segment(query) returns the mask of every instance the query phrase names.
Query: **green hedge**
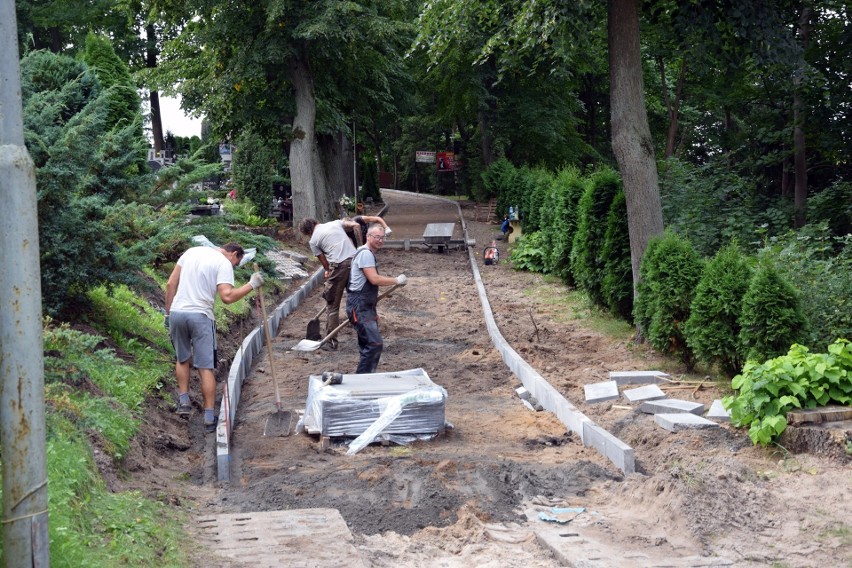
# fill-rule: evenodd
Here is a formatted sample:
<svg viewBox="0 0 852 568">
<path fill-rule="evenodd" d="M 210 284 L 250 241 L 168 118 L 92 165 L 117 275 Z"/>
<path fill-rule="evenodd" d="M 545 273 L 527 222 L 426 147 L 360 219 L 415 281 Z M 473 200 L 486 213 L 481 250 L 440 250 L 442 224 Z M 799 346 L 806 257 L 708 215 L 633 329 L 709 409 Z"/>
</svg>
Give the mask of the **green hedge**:
<svg viewBox="0 0 852 568">
<path fill-rule="evenodd" d="M 652 346 L 660 352 L 677 356 L 691 371 L 695 363 L 695 356 L 684 335 L 683 324 L 689 319 L 691 302 L 702 273 L 702 262 L 689 241 L 668 230 L 662 235 L 650 240 L 641 264 L 640 277 L 634 309 L 634 317 L 637 325 L 645 334 Z"/>
<path fill-rule="evenodd" d="M 736 244 L 731 244 L 720 250 L 706 265 L 696 290 L 695 297 L 690 308 L 691 314 L 684 327 L 684 331 L 688 345 L 693 349 L 699 361 L 718 365 L 723 372 L 731 378 L 740 371 L 745 360 L 745 355 L 740 336 L 740 320 L 743 298 L 747 291 L 752 272 L 747 259 Z"/>
<path fill-rule="evenodd" d="M 801 309 L 798 293 L 793 287 L 780 273 L 772 261 L 764 259 L 759 265 L 751 279 L 743 301 L 740 323 L 740 340 L 746 352 L 747 359 L 761 361 L 782 355 L 786 352 L 792 344 L 804 342 L 807 337 L 807 321 Z"/>
<path fill-rule="evenodd" d="M 606 308 L 607 303 L 603 290 L 603 282 L 605 263 L 602 252 L 606 236 L 606 230 L 610 207 L 616 195 L 621 189 L 621 182 L 618 173 L 611 169 L 605 168 L 593 172 L 586 190 L 578 205 L 577 229 L 574 236 L 571 254 L 571 269 L 576 283 L 586 291 L 593 303 Z"/>
</svg>

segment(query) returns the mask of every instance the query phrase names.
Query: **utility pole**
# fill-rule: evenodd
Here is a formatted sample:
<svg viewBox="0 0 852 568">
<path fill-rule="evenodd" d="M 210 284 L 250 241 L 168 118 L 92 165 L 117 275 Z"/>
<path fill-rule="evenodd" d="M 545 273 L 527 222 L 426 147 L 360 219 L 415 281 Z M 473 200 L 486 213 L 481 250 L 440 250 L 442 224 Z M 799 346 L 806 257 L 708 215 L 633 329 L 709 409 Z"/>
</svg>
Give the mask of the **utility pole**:
<svg viewBox="0 0 852 568">
<path fill-rule="evenodd" d="M 20 75 L 15 4 L 14 0 L 0 0 L 0 197 L 4 201 L 0 211 L 0 296 L 0 441 L 2 445 L 2 499 L 3 565 L 9 568 L 49 567 L 48 496 L 45 442 L 44 383 L 41 297 L 36 189 L 34 166 L 24 144 Z"/>
</svg>

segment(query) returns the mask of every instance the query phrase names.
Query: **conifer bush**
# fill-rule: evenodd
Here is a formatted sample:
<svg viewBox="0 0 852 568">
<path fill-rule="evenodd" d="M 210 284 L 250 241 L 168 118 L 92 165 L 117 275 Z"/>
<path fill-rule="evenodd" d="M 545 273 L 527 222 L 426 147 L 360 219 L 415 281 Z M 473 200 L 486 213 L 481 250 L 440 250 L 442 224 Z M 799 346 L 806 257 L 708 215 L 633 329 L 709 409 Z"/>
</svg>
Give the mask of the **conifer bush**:
<svg viewBox="0 0 852 568">
<path fill-rule="evenodd" d="M 255 206 L 257 215 L 267 217 L 271 211 L 273 192 L 272 182 L 273 174 L 273 154 L 266 142 L 256 133 L 251 130 L 246 130 L 239 138 L 233 164 L 233 181 L 237 188 L 238 198 L 250 200 Z"/>
<path fill-rule="evenodd" d="M 763 259 L 750 280 L 748 288 L 743 298 L 742 313 L 740 320 L 740 339 L 748 360 L 764 361 L 785 354 L 794 343 L 803 343 L 807 337 L 808 323 L 802 311 L 798 294 L 791 284 L 782 276 L 771 260 Z"/>
<path fill-rule="evenodd" d="M 135 123 L 111 129 L 108 119 L 109 99 L 94 75 L 85 64 L 67 57 L 46 52 L 34 52 L 21 59 L 23 113 L 26 145 L 36 168 L 43 310 L 50 315 L 60 315 L 67 310 L 78 310 L 88 304 L 85 293 L 92 286 L 134 282 L 140 266 L 138 260 L 121 254 L 118 246 L 120 228 L 106 221 L 112 202 L 137 196 L 151 177 L 136 168 L 140 152 L 144 158 L 144 140 L 136 136 Z"/>
<path fill-rule="evenodd" d="M 740 320 L 743 298 L 748 288 L 752 272 L 747 259 L 736 244 L 731 244 L 719 250 L 705 266 L 690 308 L 690 316 L 684 327 L 684 333 L 688 344 L 693 350 L 698 360 L 710 364 L 717 365 L 729 378 L 740 372 L 745 361 L 745 354 L 740 339 Z"/>
<path fill-rule="evenodd" d="M 691 371 L 694 367 L 695 356 L 685 339 L 683 327 L 690 314 L 690 306 L 702 272 L 702 262 L 689 241 L 668 230 L 663 235 L 650 239 L 640 269 L 640 279 L 634 311 L 635 322 L 654 348 L 663 353 L 677 356 Z"/>
<path fill-rule="evenodd" d="M 618 173 L 611 169 L 605 167 L 592 174 L 586 191 L 579 202 L 577 228 L 574 237 L 571 254 L 571 269 L 577 284 L 586 291 L 593 303 L 606 308 L 607 303 L 603 293 L 602 284 L 604 272 L 604 263 L 601 253 L 605 239 L 607 220 L 612 202 L 621 187 L 621 181 Z"/>
<path fill-rule="evenodd" d="M 603 271 L 603 278 L 601 283 L 602 295 L 608 308 L 613 314 L 632 323 L 633 297 L 633 282 L 629 233 L 625 193 L 619 190 L 610 207 L 601 255 L 604 264 Z"/>
<path fill-rule="evenodd" d="M 524 231 L 535 232 L 541 230 L 544 226 L 542 209 L 548 201 L 548 197 L 552 189 L 553 183 L 553 175 L 541 168 L 535 168 L 526 171 L 530 190 L 521 203 L 521 207 L 524 213 L 523 226 Z"/>
<path fill-rule="evenodd" d="M 557 174 L 542 209 L 542 246 L 544 250 L 546 271 L 557 276 L 569 286 L 575 283 L 570 268 L 570 261 L 573 238 L 576 231 L 578 204 L 586 189 L 587 181 L 576 168 L 566 167 Z"/>
<path fill-rule="evenodd" d="M 373 156 L 367 155 L 362 160 L 363 174 L 361 192 L 359 200 L 364 201 L 367 197 L 371 197 L 374 202 L 381 202 L 381 195 L 379 187 L 377 164 Z"/>
</svg>

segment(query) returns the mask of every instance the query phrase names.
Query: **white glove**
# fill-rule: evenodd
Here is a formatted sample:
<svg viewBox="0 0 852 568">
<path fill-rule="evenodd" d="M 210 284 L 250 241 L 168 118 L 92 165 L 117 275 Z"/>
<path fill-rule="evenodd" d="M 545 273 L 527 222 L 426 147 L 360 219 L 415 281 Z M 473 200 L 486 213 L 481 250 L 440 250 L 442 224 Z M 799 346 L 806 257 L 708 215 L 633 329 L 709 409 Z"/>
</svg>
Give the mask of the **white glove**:
<svg viewBox="0 0 852 568">
<path fill-rule="evenodd" d="M 391 234 L 392 232 L 391 228 L 388 225 L 385 229 L 385 235 L 387 236 Z"/>
<path fill-rule="evenodd" d="M 407 283 L 407 276 L 404 274 L 400 274 L 396 279 L 397 285 L 401 286 L 405 286 Z"/>
<path fill-rule="evenodd" d="M 262 286 L 264 282 L 264 278 L 261 272 L 254 272 L 251 277 L 249 282 L 252 288 L 256 289 Z"/>
</svg>

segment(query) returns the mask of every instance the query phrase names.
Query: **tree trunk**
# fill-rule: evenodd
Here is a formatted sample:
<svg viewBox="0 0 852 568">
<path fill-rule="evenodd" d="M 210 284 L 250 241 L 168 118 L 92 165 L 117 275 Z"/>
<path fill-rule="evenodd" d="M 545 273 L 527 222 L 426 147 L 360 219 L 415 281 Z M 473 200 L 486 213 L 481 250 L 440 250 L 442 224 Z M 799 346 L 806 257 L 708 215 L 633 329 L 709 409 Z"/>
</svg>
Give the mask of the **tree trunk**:
<svg viewBox="0 0 852 568">
<path fill-rule="evenodd" d="M 164 140 L 161 113 L 158 92 L 152 89 L 149 94 L 151 113 L 151 122 L 153 142 L 155 152 L 160 155 L 164 148 Z M 152 69 L 157 66 L 157 58 L 158 54 L 156 32 L 153 24 L 146 25 L 146 67 Z"/>
<path fill-rule="evenodd" d="M 487 116 L 485 110 L 479 110 L 478 117 L 481 143 L 482 163 L 484 168 L 488 168 L 494 161 L 494 157 L 490 129 L 490 124 Z"/>
<path fill-rule="evenodd" d="M 669 97 L 665 73 L 664 61 L 659 57 L 659 66 L 661 77 L 663 99 L 666 106 L 669 119 L 669 125 L 666 145 L 664 157 L 668 158 L 674 155 L 679 117 L 679 107 L 681 100 L 683 87 L 685 79 L 687 64 L 685 60 L 681 63 L 674 100 Z"/>
<path fill-rule="evenodd" d="M 337 217 L 332 201 L 332 197 L 320 157 L 315 135 L 316 103 L 313 79 L 307 54 L 302 47 L 288 63 L 288 71 L 294 94 L 296 113 L 293 119 L 289 159 L 292 188 L 293 222 L 296 227 L 302 218 L 313 217 L 323 223 Z"/>
<path fill-rule="evenodd" d="M 352 145 L 346 132 L 339 132 L 334 135 L 317 135 L 317 141 L 320 154 L 332 196 L 335 201 L 344 195 L 353 196 L 354 190 L 352 160 Z"/>
<path fill-rule="evenodd" d="M 794 76 L 793 110 L 794 132 L 794 159 L 795 181 L 794 195 L 795 215 L 794 227 L 801 229 L 806 223 L 807 177 L 806 144 L 803 125 L 804 117 L 804 107 L 801 96 L 802 82 L 804 71 L 804 64 Z M 804 51 L 807 45 L 809 30 L 810 7 L 804 5 L 799 22 L 798 34 Z"/>
<path fill-rule="evenodd" d="M 639 36 L 639 21 L 636 0 L 610 0 L 608 30 L 611 100 L 612 146 L 622 177 L 627 206 L 634 294 L 639 277 L 639 270 L 643 255 L 649 240 L 663 231 L 663 219 L 654 151 L 645 104 Z"/>
</svg>

